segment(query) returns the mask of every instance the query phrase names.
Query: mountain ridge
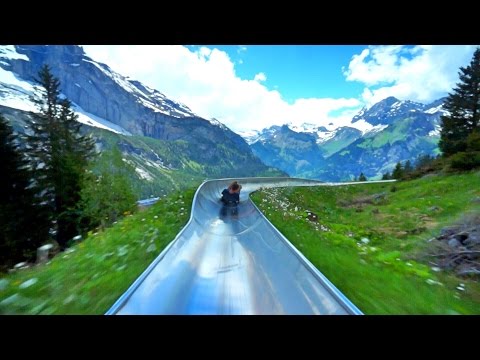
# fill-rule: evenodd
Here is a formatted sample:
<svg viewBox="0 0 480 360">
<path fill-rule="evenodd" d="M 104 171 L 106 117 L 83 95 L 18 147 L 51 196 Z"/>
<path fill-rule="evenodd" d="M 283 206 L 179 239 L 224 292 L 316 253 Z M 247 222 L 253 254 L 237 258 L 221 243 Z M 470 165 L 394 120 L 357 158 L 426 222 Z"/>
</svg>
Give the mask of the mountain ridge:
<svg viewBox="0 0 480 360">
<path fill-rule="evenodd" d="M 42 65 L 49 64 L 54 76 L 59 79 L 61 93 L 72 101 L 80 122 L 124 136 L 138 136 L 151 138 L 164 142 L 171 152 L 174 148 L 181 168 L 194 169 L 196 175 L 206 177 L 233 177 L 240 173 L 244 176 L 285 175 L 284 172 L 269 168 L 255 156 L 243 138 L 215 119 L 208 120 L 198 116 L 185 105 L 168 98 L 161 92 L 115 72 L 106 64 L 99 63 L 86 56 L 82 48 L 72 45 L 23 45 L 19 46 L 0 46 L 0 105 L 25 111 L 37 111 L 29 101 L 29 96 L 34 92 L 34 81 Z M 107 136 L 101 132 L 96 131 L 97 135 L 101 137 Z M 125 152 L 130 147 L 124 147 Z"/>
<path fill-rule="evenodd" d="M 446 113 L 442 107 L 445 97 L 436 100 L 428 104 L 424 104 L 408 100 L 400 100 L 394 97 L 388 97 L 368 108 L 364 107 L 352 118 L 352 124 L 361 121 L 368 124 L 367 130 L 363 131 L 351 126 L 343 126 L 329 129 L 311 124 L 294 125 L 290 124 L 282 125 L 292 130 L 287 136 L 277 137 L 282 126 L 275 125 L 248 135 L 248 142 L 254 153 L 268 165 L 277 167 L 291 175 L 328 181 L 347 181 L 356 177 L 362 172 L 371 179 L 379 179 L 386 171 L 392 171 L 396 163 L 408 160 L 413 160 L 420 155 L 437 155 L 440 130 L 440 116 Z M 313 136 L 316 140 L 316 148 L 312 147 L 307 154 L 296 154 L 292 148 L 303 135 Z"/>
</svg>

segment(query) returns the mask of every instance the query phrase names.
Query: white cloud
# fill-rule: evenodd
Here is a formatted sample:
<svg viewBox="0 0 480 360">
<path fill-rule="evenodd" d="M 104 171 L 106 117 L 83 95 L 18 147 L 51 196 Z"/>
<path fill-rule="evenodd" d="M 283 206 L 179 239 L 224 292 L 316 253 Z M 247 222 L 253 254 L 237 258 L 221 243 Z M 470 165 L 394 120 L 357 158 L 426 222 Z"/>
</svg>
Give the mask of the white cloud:
<svg viewBox="0 0 480 360">
<path fill-rule="evenodd" d="M 263 72 L 259 72 L 261 73 L 256 74 L 254 78 L 254 82 L 255 81 L 259 82 L 266 81 L 266 76 Z"/>
<path fill-rule="evenodd" d="M 343 71 L 348 81 L 358 81 L 367 85 L 361 97 L 369 106 L 389 96 L 394 96 L 403 100 L 412 100 L 426 103 L 447 95 L 458 81 L 459 66 L 468 66 L 476 46 L 472 45 L 425 45 L 412 47 L 402 46 L 372 46 L 353 56 L 347 69 Z"/>
<path fill-rule="evenodd" d="M 237 53 L 247 52 L 245 51 L 247 51 L 247 47 L 243 45 L 239 45 L 237 49 Z"/>
<path fill-rule="evenodd" d="M 315 98 L 311 98 L 309 99 L 297 99 L 287 110 L 287 115 L 292 123 L 299 125 L 305 122 L 317 124 L 320 126 L 327 126 L 330 122 L 334 122 L 335 127 L 344 126 L 351 123 L 352 117 L 359 111 L 362 104 L 356 99 L 350 99 L 342 98 L 338 99 L 326 98 L 321 99 Z M 331 116 L 331 112 L 339 112 L 339 114 L 335 116 Z"/>
<path fill-rule="evenodd" d="M 208 118 L 216 117 L 233 130 L 263 129 L 274 124 L 280 125 L 289 122 L 300 124 L 304 122 L 326 125 L 331 122 L 341 125 L 349 123 L 353 114 L 362 105 L 358 99 L 339 99 L 325 98 L 298 99 L 289 105 L 277 90 L 270 90 L 260 82 L 267 80 L 265 74 L 260 71 L 253 80 L 243 80 L 236 75 L 234 63 L 227 53 L 219 50 L 202 47 L 196 50 L 191 50 L 183 46 L 146 46 L 142 45 L 128 46 L 110 46 L 84 45 L 84 51 L 93 59 L 107 64 L 115 71 L 140 81 L 164 93 L 170 98 L 184 103 L 199 115 Z M 247 47 L 238 47 L 244 51 Z"/>
</svg>

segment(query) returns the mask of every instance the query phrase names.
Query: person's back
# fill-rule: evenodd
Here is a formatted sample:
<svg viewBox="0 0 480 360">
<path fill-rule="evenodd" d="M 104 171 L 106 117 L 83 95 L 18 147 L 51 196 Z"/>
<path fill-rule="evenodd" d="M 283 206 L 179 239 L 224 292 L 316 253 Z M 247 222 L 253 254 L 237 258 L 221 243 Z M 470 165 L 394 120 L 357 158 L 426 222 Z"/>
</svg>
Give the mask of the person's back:
<svg viewBox="0 0 480 360">
<path fill-rule="evenodd" d="M 222 199 L 221 199 L 225 204 L 232 203 L 237 204 L 239 201 L 239 193 L 232 192 L 228 189 L 224 189 L 222 192 Z"/>
<path fill-rule="evenodd" d="M 230 184 L 228 188 L 223 190 L 222 192 L 222 196 L 221 201 L 225 204 L 235 204 L 235 205 L 239 203 L 240 199 L 239 194 L 240 196 L 241 185 L 235 181 Z"/>
</svg>

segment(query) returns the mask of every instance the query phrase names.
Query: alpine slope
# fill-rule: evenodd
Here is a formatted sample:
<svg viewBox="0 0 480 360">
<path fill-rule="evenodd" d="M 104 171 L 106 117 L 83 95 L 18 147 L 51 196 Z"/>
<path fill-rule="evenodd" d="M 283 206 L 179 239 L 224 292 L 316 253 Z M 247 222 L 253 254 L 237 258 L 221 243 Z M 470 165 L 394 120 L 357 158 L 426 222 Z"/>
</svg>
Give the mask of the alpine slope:
<svg viewBox="0 0 480 360">
<path fill-rule="evenodd" d="M 172 241 L 107 312 L 106 315 L 151 314 L 169 314 L 173 315 L 204 314 L 216 315 L 241 314 L 273 315 L 277 314 L 362 315 L 361 311 L 343 294 L 270 223 L 250 199 L 249 194 L 261 188 L 293 186 L 332 186 L 362 183 L 325 183 L 313 180 L 294 178 L 236 178 L 243 186 L 237 211 L 223 208 L 220 199 L 221 192 L 233 179 L 208 180 L 200 185 L 194 196 L 190 218 L 187 224 Z"/>
</svg>

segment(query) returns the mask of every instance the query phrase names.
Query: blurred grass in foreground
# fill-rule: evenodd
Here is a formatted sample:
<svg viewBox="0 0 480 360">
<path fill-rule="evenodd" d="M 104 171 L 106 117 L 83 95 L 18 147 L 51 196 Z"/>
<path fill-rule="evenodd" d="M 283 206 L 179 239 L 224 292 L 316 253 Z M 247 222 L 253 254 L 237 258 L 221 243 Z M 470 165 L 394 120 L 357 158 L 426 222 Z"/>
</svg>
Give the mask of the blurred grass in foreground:
<svg viewBox="0 0 480 360">
<path fill-rule="evenodd" d="M 429 252 L 429 239 L 438 235 L 442 228 L 462 219 L 465 214 L 480 212 L 480 172 L 460 175 L 442 176 L 431 176 L 411 181 L 383 184 L 372 184 L 335 187 L 301 187 L 263 190 L 252 194 L 252 198 L 274 225 L 341 291 L 365 314 L 480 314 L 480 284 L 474 278 L 459 278 L 451 273 L 434 271 L 429 263 L 433 259 L 426 256 Z M 306 210 L 314 213 L 317 217 L 308 219 Z"/>
<path fill-rule="evenodd" d="M 87 238 L 64 253 L 60 253 L 47 264 L 7 274 L 0 275 L 0 314 L 104 314 L 120 296 L 174 238 L 187 222 L 189 218 L 193 198 L 196 188 L 181 192 L 177 192 L 163 198 L 151 207 L 125 218 L 106 230 L 97 234 L 90 234 Z"/>
</svg>

